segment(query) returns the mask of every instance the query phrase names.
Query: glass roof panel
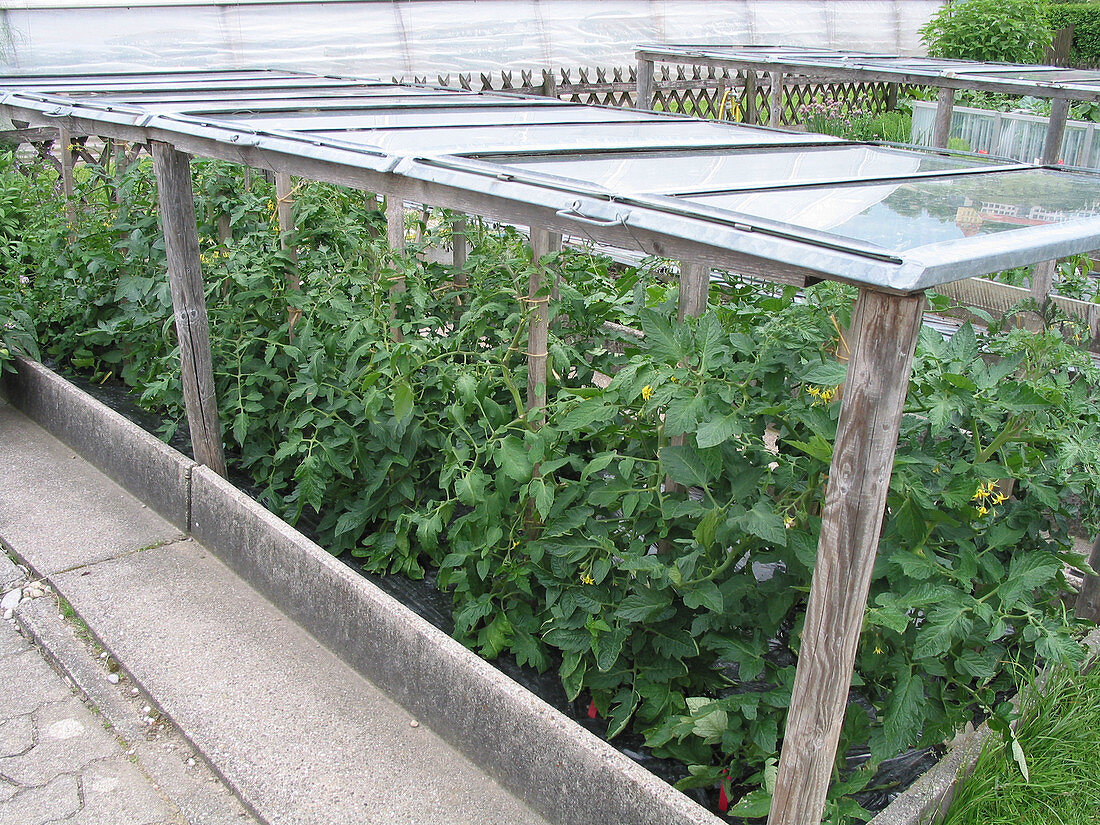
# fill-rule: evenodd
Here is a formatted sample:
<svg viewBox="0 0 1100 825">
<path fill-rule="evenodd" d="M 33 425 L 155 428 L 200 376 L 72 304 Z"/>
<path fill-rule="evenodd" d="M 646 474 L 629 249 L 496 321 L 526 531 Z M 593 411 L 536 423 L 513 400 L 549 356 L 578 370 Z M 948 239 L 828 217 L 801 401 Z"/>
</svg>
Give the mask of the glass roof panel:
<svg viewBox="0 0 1100 825">
<path fill-rule="evenodd" d="M 710 196 L 689 196 L 685 200 L 827 233 L 845 239 L 863 241 L 895 253 L 930 244 L 984 234 L 1100 216 L 1100 178 L 1083 180 L 1081 176 L 1039 169 L 944 178 L 920 179 L 877 185 L 847 185 Z"/>
<path fill-rule="evenodd" d="M 147 104 L 179 103 L 185 105 L 209 104 L 214 106 L 241 101 L 255 102 L 256 106 L 268 102 L 287 105 L 288 99 L 285 89 L 274 88 L 257 90 L 245 89 L 236 90 L 231 93 L 197 89 L 162 92 L 122 93 L 115 91 L 80 93 L 80 97 L 137 101 Z M 340 100 L 343 106 L 349 105 L 347 97 L 372 99 L 381 96 L 403 97 L 439 93 L 435 89 L 415 87 L 399 87 L 391 85 L 349 85 L 343 86 L 326 86 L 294 87 L 293 100 L 297 102 Z"/>
<path fill-rule="evenodd" d="M 357 130 L 381 128 L 442 128 L 518 124 L 553 124 L 658 121 L 652 113 L 629 110 L 606 110 L 564 105 L 560 106 L 437 109 L 428 112 L 389 110 L 339 110 L 321 113 L 308 111 L 281 114 L 277 116 L 243 115 L 218 116 L 219 121 L 246 122 L 250 128 L 318 131 Z"/>
<path fill-rule="evenodd" d="M 990 160 L 905 151 L 864 145 L 822 146 L 784 149 L 754 149 L 749 155 L 742 152 L 693 152 L 689 155 L 662 154 L 570 155 L 530 158 L 496 158 L 500 162 L 545 174 L 588 181 L 614 191 L 632 194 L 649 193 L 665 194 L 778 186 L 801 183 L 853 180 L 990 167 L 998 163 Z"/>
<path fill-rule="evenodd" d="M 705 147 L 795 143 L 805 143 L 808 135 L 777 132 L 705 122 L 670 120 L 652 120 L 639 122 L 601 122 L 590 124 L 543 124 L 476 127 L 458 130 L 375 130 L 358 133 L 318 131 L 314 135 L 332 137 L 347 142 L 358 142 L 398 154 L 483 154 L 489 152 L 563 151 L 581 149 L 621 149 L 655 147 Z"/>
</svg>

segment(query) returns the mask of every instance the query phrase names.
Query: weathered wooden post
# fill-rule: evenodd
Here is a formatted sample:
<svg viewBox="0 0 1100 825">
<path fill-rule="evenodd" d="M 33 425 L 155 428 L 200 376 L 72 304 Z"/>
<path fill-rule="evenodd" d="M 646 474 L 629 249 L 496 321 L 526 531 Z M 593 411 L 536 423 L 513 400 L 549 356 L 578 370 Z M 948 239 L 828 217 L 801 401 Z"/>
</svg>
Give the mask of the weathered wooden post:
<svg viewBox="0 0 1100 825">
<path fill-rule="evenodd" d="M 1050 294 L 1052 290 L 1057 261 L 1051 260 L 1038 263 L 1034 265 L 1030 279 L 1030 295 L 1041 307 L 1045 307 L 1050 298 Z"/>
<path fill-rule="evenodd" d="M 530 245 L 532 253 L 532 268 L 530 273 L 527 300 L 529 307 L 527 411 L 540 410 L 530 422 L 539 425 L 545 422 L 545 408 L 547 400 L 547 368 L 549 325 L 549 290 L 544 289 L 545 271 L 539 260 L 554 251 L 554 233 L 540 227 L 530 227 Z"/>
<path fill-rule="evenodd" d="M 706 309 L 710 283 L 710 267 L 704 264 L 682 261 L 680 267 L 678 309 L 678 318 L 681 323 L 688 317 L 698 317 L 704 313 Z"/>
<path fill-rule="evenodd" d="M 636 96 L 634 108 L 646 110 L 653 108 L 654 86 L 654 61 L 639 57 L 636 72 Z"/>
<path fill-rule="evenodd" d="M 811 825 L 820 822 L 839 739 L 879 537 L 906 393 L 924 305 L 924 294 L 900 297 L 862 288 L 856 303 L 852 325 L 852 349 L 824 505 L 820 538 L 782 751 L 768 825 Z"/>
<path fill-rule="evenodd" d="M 452 262 L 454 269 L 454 282 L 456 286 L 463 287 L 468 286 L 468 276 L 464 269 L 468 256 L 467 221 L 465 216 L 459 216 L 452 221 Z"/>
<path fill-rule="evenodd" d="M 937 96 L 937 106 L 935 114 L 932 139 L 932 147 L 947 148 L 949 140 L 954 102 L 954 90 L 949 88 L 939 88 Z"/>
<path fill-rule="evenodd" d="M 401 268 L 404 264 L 403 260 L 406 250 L 404 198 L 400 192 L 392 192 L 386 195 L 385 209 L 387 224 L 387 239 L 397 274 L 393 281 L 389 291 L 391 297 L 398 293 L 405 291 L 406 287 L 405 277 Z M 401 341 L 403 337 L 400 330 L 395 323 L 391 330 L 394 341 Z M 395 317 L 395 311 L 391 309 L 391 322 Z"/>
<path fill-rule="evenodd" d="M 1052 98 L 1051 103 L 1051 112 L 1045 137 L 1041 160 L 1042 164 L 1057 164 L 1061 162 L 1060 156 L 1071 102 L 1065 98 Z"/>
<path fill-rule="evenodd" d="M 710 277 L 710 267 L 704 264 L 682 261 L 680 267 L 678 309 L 678 319 L 681 324 L 689 317 L 699 317 L 705 312 L 709 293 Z M 666 476 L 664 483 L 664 491 L 670 494 L 683 491 L 684 487 Z M 671 446 L 682 446 L 685 442 L 684 434 L 677 434 L 670 439 Z M 671 549 L 670 542 L 664 541 L 658 545 L 661 552 L 666 552 Z"/>
<path fill-rule="evenodd" d="M 777 128 L 781 126 L 783 107 L 783 75 L 782 71 L 777 70 L 769 73 L 770 77 L 769 106 L 769 126 Z"/>
<path fill-rule="evenodd" d="M 226 476 L 226 468 L 215 391 L 209 333 L 209 324 L 203 287 L 189 156 L 168 144 L 152 140 L 151 146 L 158 189 L 162 230 L 165 241 L 169 280 L 180 352 L 182 389 L 195 460 Z"/>
<path fill-rule="evenodd" d="M 72 148 L 72 134 L 69 129 L 62 127 L 58 129 L 59 151 L 61 167 L 62 190 L 65 201 L 66 218 L 70 229 L 70 235 L 74 232 L 77 214 L 75 196 L 74 162 Z"/>
<path fill-rule="evenodd" d="M 1067 98 L 1053 98 L 1051 102 L 1051 112 L 1040 161 L 1044 164 L 1055 164 L 1059 163 L 1070 104 Z M 1037 263 L 1033 269 L 1030 284 L 1030 296 L 1043 308 L 1049 300 L 1053 285 L 1057 262 L 1053 260 Z"/>
<path fill-rule="evenodd" d="M 284 173 L 275 173 L 276 206 L 281 248 L 287 257 L 286 281 L 290 290 L 299 291 L 301 286 L 300 275 L 297 268 L 298 254 L 295 246 L 290 239 L 296 231 L 296 227 L 293 208 L 294 204 L 294 189 L 291 175 Z M 288 321 L 289 339 L 293 341 L 293 330 L 301 315 L 299 308 L 291 306 L 288 310 Z"/>
<path fill-rule="evenodd" d="M 1076 598 L 1075 614 L 1078 618 L 1085 619 L 1100 624 L 1100 576 L 1086 575 L 1081 590 Z M 1089 559 L 1089 565 L 1095 570 L 1100 571 L 1100 538 L 1097 538 L 1093 545 Z"/>
<path fill-rule="evenodd" d="M 744 73 L 744 92 L 743 115 L 743 122 L 753 125 L 759 125 L 759 118 L 757 98 L 757 76 L 755 71 L 747 69 Z"/>
</svg>

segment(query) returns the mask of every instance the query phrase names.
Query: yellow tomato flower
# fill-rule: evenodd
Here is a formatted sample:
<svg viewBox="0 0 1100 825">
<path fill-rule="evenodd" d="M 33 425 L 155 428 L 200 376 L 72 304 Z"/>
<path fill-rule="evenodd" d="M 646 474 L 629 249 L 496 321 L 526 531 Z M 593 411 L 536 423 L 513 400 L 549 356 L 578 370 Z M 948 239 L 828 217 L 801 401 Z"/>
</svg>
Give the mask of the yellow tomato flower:
<svg viewBox="0 0 1100 825">
<path fill-rule="evenodd" d="M 648 402 L 652 396 L 653 390 L 652 385 L 646 385 L 641 389 L 641 394 L 643 401 Z"/>
<path fill-rule="evenodd" d="M 586 572 L 586 573 L 582 575 L 581 580 L 582 584 L 589 585 L 594 585 L 595 581 L 591 574 Z"/>
<path fill-rule="evenodd" d="M 993 496 L 993 503 L 997 505 L 1001 504 L 1008 500 L 1008 496 L 1003 493 L 999 492 Z"/>
</svg>

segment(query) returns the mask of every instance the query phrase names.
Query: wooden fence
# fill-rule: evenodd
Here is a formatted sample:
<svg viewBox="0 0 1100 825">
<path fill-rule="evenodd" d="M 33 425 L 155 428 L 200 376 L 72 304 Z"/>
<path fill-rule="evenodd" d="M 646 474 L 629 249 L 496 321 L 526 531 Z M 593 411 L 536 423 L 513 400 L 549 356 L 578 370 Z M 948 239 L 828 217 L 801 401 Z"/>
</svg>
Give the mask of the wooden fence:
<svg viewBox="0 0 1100 825">
<path fill-rule="evenodd" d="M 654 80 L 654 109 L 709 118 L 761 124 L 767 123 L 769 88 L 765 78 L 748 77 L 741 72 L 695 66 L 674 66 L 665 64 L 657 67 Z M 412 77 L 411 81 L 474 91 L 510 92 L 557 97 L 562 100 L 586 104 L 625 107 L 633 107 L 636 90 L 636 67 L 631 67 L 591 68 L 448 75 Z M 784 77 L 785 96 L 781 125 L 796 125 L 804 120 L 799 108 L 819 100 L 839 100 L 849 109 L 858 109 L 868 114 L 879 114 L 897 105 L 898 87 L 884 82 L 826 82 L 792 75 Z M 411 79 L 394 77 L 395 82 Z"/>
</svg>

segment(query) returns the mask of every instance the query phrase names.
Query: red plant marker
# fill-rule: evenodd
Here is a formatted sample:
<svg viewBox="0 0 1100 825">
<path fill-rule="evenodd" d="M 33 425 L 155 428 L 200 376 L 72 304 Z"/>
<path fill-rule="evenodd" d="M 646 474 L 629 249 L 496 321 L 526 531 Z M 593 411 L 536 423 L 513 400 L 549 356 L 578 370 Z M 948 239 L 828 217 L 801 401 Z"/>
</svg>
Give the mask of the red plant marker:
<svg viewBox="0 0 1100 825">
<path fill-rule="evenodd" d="M 590 703 L 587 714 L 590 719 L 594 719 L 598 717 L 598 712 L 593 698 L 593 700 Z"/>
<path fill-rule="evenodd" d="M 725 812 L 729 809 L 729 800 L 726 791 L 724 779 L 720 784 L 719 789 L 718 807 L 720 811 Z M 723 778 L 728 777 L 728 771 L 723 769 L 722 774 Z"/>
</svg>

